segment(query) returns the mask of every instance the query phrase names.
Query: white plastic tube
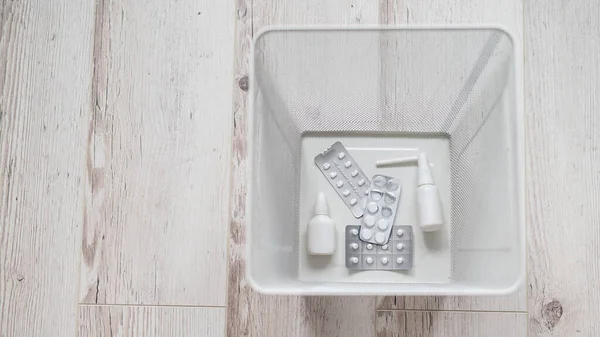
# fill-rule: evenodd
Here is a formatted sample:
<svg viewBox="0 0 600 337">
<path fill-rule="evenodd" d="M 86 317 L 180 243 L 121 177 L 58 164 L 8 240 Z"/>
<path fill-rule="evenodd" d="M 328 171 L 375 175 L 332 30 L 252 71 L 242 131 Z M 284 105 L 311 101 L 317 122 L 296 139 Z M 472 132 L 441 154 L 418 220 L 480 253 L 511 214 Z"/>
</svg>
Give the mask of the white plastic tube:
<svg viewBox="0 0 600 337">
<path fill-rule="evenodd" d="M 418 162 L 418 157 L 413 157 L 397 158 L 393 159 L 381 160 L 376 161 L 376 166 L 387 166 L 405 164 L 410 163 L 414 163 Z"/>
</svg>

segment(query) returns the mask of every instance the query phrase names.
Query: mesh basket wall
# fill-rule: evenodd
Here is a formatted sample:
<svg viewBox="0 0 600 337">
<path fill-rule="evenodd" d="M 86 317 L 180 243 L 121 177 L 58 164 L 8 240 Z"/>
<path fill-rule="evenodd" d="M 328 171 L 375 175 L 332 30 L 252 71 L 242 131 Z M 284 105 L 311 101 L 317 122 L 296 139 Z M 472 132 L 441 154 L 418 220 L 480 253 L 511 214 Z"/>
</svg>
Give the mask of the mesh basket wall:
<svg viewBox="0 0 600 337">
<path fill-rule="evenodd" d="M 287 275 L 294 275 L 296 266 L 289 263 L 291 256 L 297 254 L 300 177 L 300 144 L 303 134 L 315 132 L 348 132 L 445 136 L 449 138 L 451 151 L 452 281 L 468 284 L 500 285 L 515 279 L 520 271 L 520 229 L 518 209 L 519 195 L 517 188 L 517 141 L 514 100 L 515 88 L 513 74 L 514 61 L 512 39 L 502 31 L 491 29 L 375 29 L 371 30 L 287 30 L 266 32 L 257 39 L 254 52 L 253 101 L 253 128 L 248 130 L 253 147 L 251 184 L 253 199 L 248 206 L 252 208 L 252 241 L 260 243 L 252 257 L 258 264 L 262 254 L 277 254 L 281 257 L 273 267 L 285 270 Z"/>
</svg>

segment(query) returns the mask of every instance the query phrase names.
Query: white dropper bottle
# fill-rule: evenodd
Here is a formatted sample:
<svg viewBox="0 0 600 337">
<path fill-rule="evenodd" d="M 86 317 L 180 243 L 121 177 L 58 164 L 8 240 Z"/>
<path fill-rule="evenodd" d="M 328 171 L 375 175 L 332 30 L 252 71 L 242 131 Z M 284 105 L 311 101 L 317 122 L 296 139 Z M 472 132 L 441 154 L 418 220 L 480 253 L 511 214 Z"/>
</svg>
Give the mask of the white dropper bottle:
<svg viewBox="0 0 600 337">
<path fill-rule="evenodd" d="M 438 189 L 435 184 L 429 163 L 428 158 L 426 153 L 421 153 L 416 157 L 411 157 L 377 161 L 376 166 L 384 166 L 414 162 L 418 162 L 418 177 L 417 198 L 420 227 L 426 232 L 433 232 L 439 230 L 443 224 L 443 218 L 441 202 Z"/>
<path fill-rule="evenodd" d="M 335 250 L 335 225 L 333 221 L 329 216 L 329 208 L 324 192 L 319 192 L 315 205 L 315 216 L 308 222 L 308 236 L 307 234 L 308 243 L 307 248 L 310 255 L 332 255 Z"/>
</svg>

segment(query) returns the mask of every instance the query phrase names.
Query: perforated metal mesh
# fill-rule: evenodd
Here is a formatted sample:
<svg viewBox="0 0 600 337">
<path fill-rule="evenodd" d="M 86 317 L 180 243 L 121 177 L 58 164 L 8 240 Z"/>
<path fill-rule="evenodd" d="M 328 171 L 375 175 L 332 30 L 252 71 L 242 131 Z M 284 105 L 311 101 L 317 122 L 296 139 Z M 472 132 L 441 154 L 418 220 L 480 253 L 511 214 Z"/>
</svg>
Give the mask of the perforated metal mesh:
<svg viewBox="0 0 600 337">
<path fill-rule="evenodd" d="M 370 30 L 287 30 L 266 32 L 257 39 L 254 52 L 253 101 L 252 111 L 253 127 L 249 132 L 253 148 L 251 186 L 253 193 L 251 220 L 255 227 L 268 229 L 251 233 L 253 242 L 260 242 L 260 254 L 297 254 L 300 178 L 299 166 L 302 135 L 309 132 L 353 132 L 434 135 L 449 136 L 451 149 L 452 281 L 468 284 L 502 285 L 519 277 L 521 269 L 520 228 L 518 209 L 519 198 L 517 178 L 517 147 L 513 46 L 510 37 L 498 29 L 374 29 Z M 282 260 L 280 265 L 272 267 L 286 269 L 292 274 L 296 267 Z"/>
</svg>

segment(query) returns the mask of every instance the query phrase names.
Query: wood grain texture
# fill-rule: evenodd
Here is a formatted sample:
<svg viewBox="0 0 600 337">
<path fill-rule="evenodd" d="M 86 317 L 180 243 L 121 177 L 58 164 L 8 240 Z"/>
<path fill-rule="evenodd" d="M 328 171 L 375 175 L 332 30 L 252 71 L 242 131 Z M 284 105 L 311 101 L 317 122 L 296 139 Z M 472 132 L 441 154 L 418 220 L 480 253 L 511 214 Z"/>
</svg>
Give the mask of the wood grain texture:
<svg viewBox="0 0 600 337">
<path fill-rule="evenodd" d="M 75 336 L 76 332 L 79 230 L 82 219 L 81 189 L 85 178 L 85 144 L 90 104 L 90 88 L 92 69 L 93 3 L 50 0 L 46 1 L 2 1 L 0 5 L 0 336 Z"/>
<path fill-rule="evenodd" d="M 379 23 L 387 25 L 409 24 L 413 25 L 434 24 L 472 24 L 477 23 L 501 25 L 513 31 L 518 41 L 522 46 L 523 36 L 523 2 L 519 0 L 501 1 L 487 0 L 483 1 L 459 0 L 434 2 L 417 0 L 413 1 L 396 0 L 391 1 L 381 0 L 379 7 L 380 16 Z M 441 296 L 415 297 L 383 297 L 378 300 L 378 309 L 412 309 L 435 310 L 473 310 L 496 311 L 526 311 L 526 292 L 524 287 L 510 296 L 476 297 Z"/>
<path fill-rule="evenodd" d="M 382 310 L 395 309 L 422 310 L 447 310 L 470 311 L 485 311 L 508 312 L 526 312 L 526 289 L 522 287 L 519 291 L 508 296 L 442 296 L 416 296 L 378 297 L 377 309 Z"/>
<path fill-rule="evenodd" d="M 360 2 L 346 1 L 324 2 L 313 0 L 303 2 L 275 1 L 254 1 L 254 7 L 249 0 L 237 0 L 237 20 L 235 64 L 234 124 L 232 163 L 232 208 L 231 212 L 228 287 L 227 336 L 370 336 L 374 335 L 375 298 L 307 297 L 284 297 L 264 296 L 252 291 L 245 279 L 245 209 L 247 153 L 247 121 L 248 61 L 252 35 L 267 25 L 319 23 L 342 24 L 375 23 L 377 18 L 376 5 L 366 1 Z"/>
<path fill-rule="evenodd" d="M 380 0 L 380 23 L 389 25 L 400 24 L 409 24 L 413 25 L 428 24 L 485 24 L 502 25 L 514 32 L 517 36 L 521 37 L 523 33 L 523 0 L 511 0 L 499 2 L 491 0 L 452 0 L 440 2 L 435 1 L 401 0 Z"/>
<path fill-rule="evenodd" d="M 527 315 L 523 313 L 477 313 L 430 311 L 378 311 L 377 316 L 377 337 L 453 337 L 457 336 L 466 337 L 527 337 Z"/>
<path fill-rule="evenodd" d="M 228 245 L 227 306 L 227 336 L 237 336 L 248 335 L 251 327 L 249 322 L 254 314 L 248 306 L 256 295 L 252 293 L 245 279 L 245 265 L 244 261 L 245 249 L 245 212 L 247 156 L 247 113 L 249 82 L 249 73 L 248 60 L 252 43 L 253 25 L 252 19 L 253 15 L 252 0 L 236 0 L 236 20 L 234 62 L 233 120 L 233 141 L 231 165 L 231 204 Z"/>
<path fill-rule="evenodd" d="M 205 305 L 216 306 L 225 304 L 227 234 L 229 182 L 230 173 L 233 30 L 234 4 L 227 1 L 202 0 L 164 1 L 126 1 L 98 0 L 96 8 L 96 27 L 94 53 L 93 112 L 89 127 L 87 163 L 88 177 L 84 207 L 85 217 L 83 232 L 80 301 L 84 303 Z"/>
<path fill-rule="evenodd" d="M 88 306 L 84 305 L 79 307 L 79 322 L 78 331 L 80 337 L 113 336 L 127 337 L 148 336 L 158 336 L 162 337 L 175 336 L 187 336 L 220 337 L 224 336 L 225 322 L 225 308 L 197 308 L 155 307 L 101 306 Z"/>
<path fill-rule="evenodd" d="M 600 277 L 600 233 L 598 229 L 600 224 L 600 131 L 599 97 L 600 75 L 600 23 L 598 16 L 600 5 L 597 1 L 573 1 L 526 1 L 526 33 L 527 59 L 525 73 L 527 119 L 528 211 L 529 261 L 528 308 L 530 316 L 530 336 L 600 336 L 600 289 L 598 285 Z"/>
</svg>

